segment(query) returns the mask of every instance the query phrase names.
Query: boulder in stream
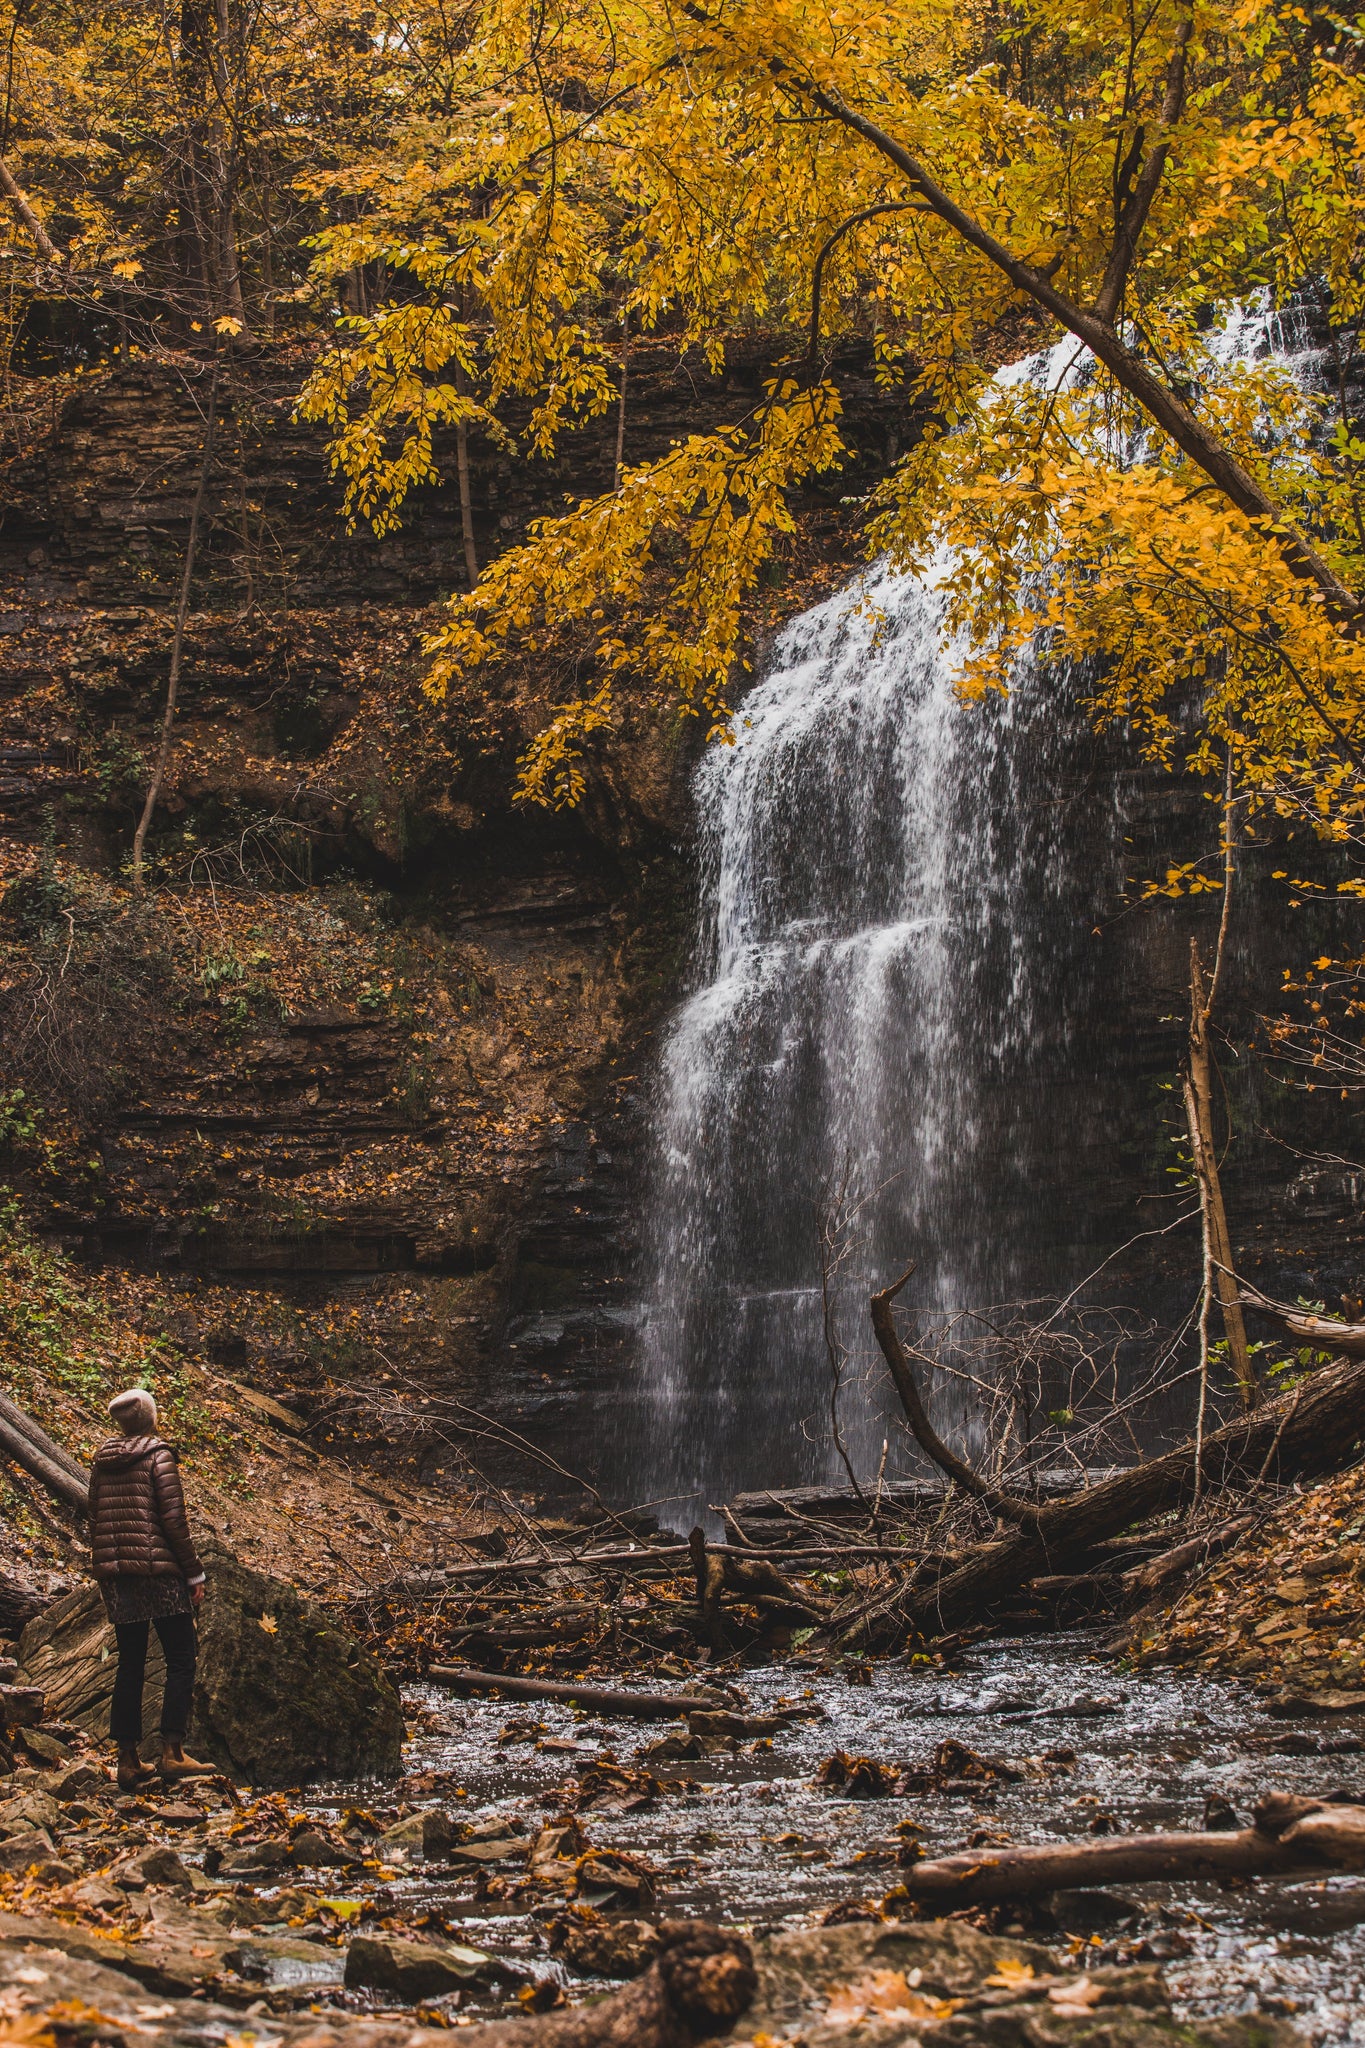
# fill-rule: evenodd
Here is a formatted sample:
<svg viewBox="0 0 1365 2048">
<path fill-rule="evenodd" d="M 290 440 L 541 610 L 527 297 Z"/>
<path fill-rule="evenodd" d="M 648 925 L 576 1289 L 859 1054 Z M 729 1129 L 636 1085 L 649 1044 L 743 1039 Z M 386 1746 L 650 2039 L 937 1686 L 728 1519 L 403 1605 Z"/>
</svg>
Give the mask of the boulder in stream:
<svg viewBox="0 0 1365 2048">
<path fill-rule="evenodd" d="M 393 1776 L 401 1768 L 402 1714 L 397 1690 L 380 1663 L 345 1625 L 284 1582 L 253 1572 L 225 1551 L 206 1552 L 207 1590 L 198 1621 L 200 1652 L 188 1748 L 259 1787 L 292 1785 L 314 1777 Z M 49 1713 L 105 1736 L 116 1665 L 114 1637 L 96 1587 L 70 1594 L 27 1625 L 19 1642 L 22 1682 L 43 1688 Z M 164 1669 L 154 1631 L 148 1653 L 146 1726 L 152 1728 Z"/>
</svg>

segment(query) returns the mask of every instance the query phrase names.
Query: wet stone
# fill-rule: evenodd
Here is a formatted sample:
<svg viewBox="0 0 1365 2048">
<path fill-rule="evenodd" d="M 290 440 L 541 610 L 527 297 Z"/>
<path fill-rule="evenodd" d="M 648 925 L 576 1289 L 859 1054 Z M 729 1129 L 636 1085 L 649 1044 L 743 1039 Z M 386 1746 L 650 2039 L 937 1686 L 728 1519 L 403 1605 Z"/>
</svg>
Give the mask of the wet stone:
<svg viewBox="0 0 1365 2048">
<path fill-rule="evenodd" d="M 299 1868 L 344 1867 L 356 1859 L 352 1854 L 332 1841 L 316 1828 L 306 1828 L 294 1835 L 289 1853 L 290 1861 Z"/>
<path fill-rule="evenodd" d="M 20 1875 L 29 1871 L 34 1865 L 51 1863 L 55 1856 L 55 1846 L 52 1838 L 45 1828 L 34 1828 L 13 1834 L 0 1843 L 0 1870 Z"/>
<path fill-rule="evenodd" d="M 442 1997 L 498 1970 L 494 1959 L 482 1951 L 462 1946 L 444 1946 L 408 1940 L 359 1936 L 351 1942 L 346 1958 L 345 1983 L 348 1988 L 364 1988 L 389 1993 L 407 2002 Z"/>
<path fill-rule="evenodd" d="M 291 1863 L 291 1846 L 286 1840 L 269 1838 L 257 1843 L 248 1844 L 223 1852 L 208 1851 L 205 1856 L 205 1869 L 213 1876 L 226 1880 L 266 1877 Z"/>
<path fill-rule="evenodd" d="M 190 1880 L 189 1870 L 177 1852 L 169 1846 L 157 1845 L 141 1851 L 115 1867 L 114 1882 L 127 1891 L 142 1890 L 153 1884 L 168 1885 L 188 1884 Z"/>
</svg>

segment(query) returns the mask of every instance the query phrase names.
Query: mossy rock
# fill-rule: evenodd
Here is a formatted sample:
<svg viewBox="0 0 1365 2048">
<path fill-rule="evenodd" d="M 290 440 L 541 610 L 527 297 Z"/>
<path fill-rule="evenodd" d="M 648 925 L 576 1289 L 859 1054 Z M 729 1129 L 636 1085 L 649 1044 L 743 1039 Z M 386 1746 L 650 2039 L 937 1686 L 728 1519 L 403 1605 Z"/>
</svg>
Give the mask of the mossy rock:
<svg viewBox="0 0 1365 2048">
<path fill-rule="evenodd" d="M 294 1785 L 310 1779 L 394 1775 L 401 1769 L 402 1713 L 397 1690 L 383 1667 L 346 1626 L 284 1582 L 253 1572 L 225 1551 L 206 1552 L 207 1594 L 198 1618 L 199 1652 L 192 1721 L 186 1746 L 247 1782 L 262 1787 Z M 116 1664 L 115 1641 L 96 1587 L 68 1595 L 27 1625 L 19 1642 L 22 1681 L 45 1689 L 48 1713 L 106 1736 Z M 154 1630 L 149 1648 L 144 1727 L 154 1733 L 164 1669 Z"/>
</svg>

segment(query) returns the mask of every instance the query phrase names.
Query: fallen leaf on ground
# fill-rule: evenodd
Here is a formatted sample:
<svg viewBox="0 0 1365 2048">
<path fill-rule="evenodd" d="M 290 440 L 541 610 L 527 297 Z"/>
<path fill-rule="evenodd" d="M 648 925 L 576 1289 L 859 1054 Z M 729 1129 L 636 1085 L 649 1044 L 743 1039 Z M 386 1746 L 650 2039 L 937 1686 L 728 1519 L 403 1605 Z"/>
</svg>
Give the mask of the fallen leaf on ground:
<svg viewBox="0 0 1365 2048">
<path fill-rule="evenodd" d="M 875 1970 L 849 1985 L 835 1988 L 823 2017 L 827 2024 L 853 2026 L 869 2015 L 885 2018 L 913 2020 L 940 2020 L 949 2018 L 958 2008 L 962 2001 L 937 1999 L 922 1993 L 911 1985 L 904 1971 Z"/>
<path fill-rule="evenodd" d="M 1003 1958 L 995 1970 L 985 1981 L 990 1987 L 1013 1988 L 1035 1981 L 1036 1973 L 1033 1965 L 1011 1958 Z"/>
<path fill-rule="evenodd" d="M 1104 1995 L 1103 1987 L 1090 1978 L 1079 1976 L 1073 1982 L 1052 1987 L 1048 1992 L 1049 2001 L 1062 2011 L 1085 2012 L 1090 2010 L 1100 2003 Z"/>
</svg>

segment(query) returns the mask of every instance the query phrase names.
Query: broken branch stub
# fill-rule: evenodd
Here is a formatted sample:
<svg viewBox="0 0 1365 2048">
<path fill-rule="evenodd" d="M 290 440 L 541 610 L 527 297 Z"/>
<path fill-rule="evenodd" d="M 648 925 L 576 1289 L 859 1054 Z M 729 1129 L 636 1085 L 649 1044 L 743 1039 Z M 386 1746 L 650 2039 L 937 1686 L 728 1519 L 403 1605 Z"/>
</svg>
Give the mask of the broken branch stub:
<svg viewBox="0 0 1365 2048">
<path fill-rule="evenodd" d="M 917 1268 L 912 1264 L 894 1283 L 871 1297 L 871 1316 L 875 1334 L 913 1435 L 934 1463 L 959 1487 L 1005 1519 L 1026 1527 L 1035 1522 L 1037 1512 L 1031 1504 L 993 1488 L 943 1442 L 931 1423 L 921 1397 L 910 1360 L 894 1320 L 894 1303 Z"/>
</svg>

